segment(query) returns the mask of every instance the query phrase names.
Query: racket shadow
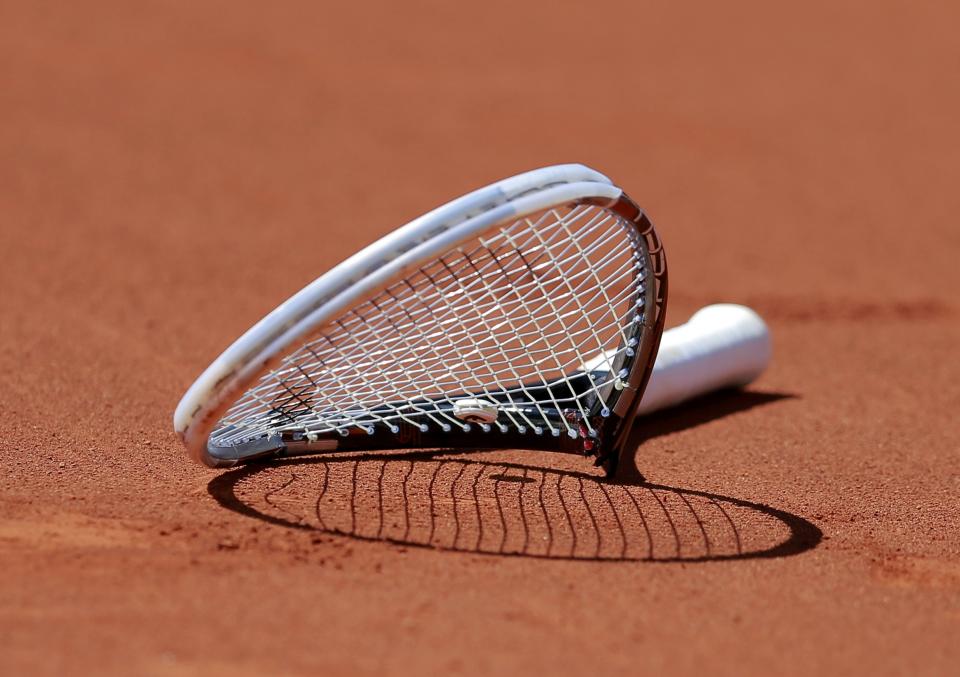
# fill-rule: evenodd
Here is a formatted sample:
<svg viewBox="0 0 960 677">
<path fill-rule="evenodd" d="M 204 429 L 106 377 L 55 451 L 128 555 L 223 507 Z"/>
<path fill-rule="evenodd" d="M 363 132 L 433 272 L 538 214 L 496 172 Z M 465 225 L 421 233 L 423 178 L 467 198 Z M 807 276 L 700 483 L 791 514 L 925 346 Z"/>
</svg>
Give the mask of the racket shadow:
<svg viewBox="0 0 960 677">
<path fill-rule="evenodd" d="M 438 550 L 504 556 L 600 561 L 696 562 L 790 556 L 815 548 L 822 536 L 818 528 L 801 517 L 776 508 L 731 497 L 618 477 L 613 483 L 587 473 L 472 458 L 460 451 L 339 454 L 248 465 L 219 475 L 208 484 L 208 491 L 223 507 L 275 525 Z M 712 419 L 733 405 L 715 402 Z M 754 406 L 763 402 L 753 396 L 740 402 Z M 768 396 L 767 402 L 784 396 Z"/>
</svg>

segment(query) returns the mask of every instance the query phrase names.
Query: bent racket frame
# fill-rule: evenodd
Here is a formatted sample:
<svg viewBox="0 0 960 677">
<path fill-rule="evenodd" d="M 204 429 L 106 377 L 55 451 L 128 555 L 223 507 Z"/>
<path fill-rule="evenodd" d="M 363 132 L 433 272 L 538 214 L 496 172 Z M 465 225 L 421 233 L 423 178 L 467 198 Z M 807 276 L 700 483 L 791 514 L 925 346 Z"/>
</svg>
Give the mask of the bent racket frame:
<svg viewBox="0 0 960 677">
<path fill-rule="evenodd" d="M 583 165 L 551 166 L 514 176 L 468 194 L 419 217 L 336 266 L 276 308 L 225 350 L 190 387 L 175 410 L 174 427 L 193 459 L 220 469 L 256 459 L 335 451 L 417 448 L 516 448 L 581 453 L 593 457 L 609 476 L 614 473 L 655 360 L 663 328 L 667 293 L 667 266 L 660 239 L 643 210 L 605 176 Z M 453 383 L 449 392 L 430 391 L 403 402 L 409 394 L 380 380 L 382 405 L 371 405 L 369 378 L 353 386 L 336 375 L 338 367 L 328 365 L 334 352 L 317 355 L 316 343 L 335 345 L 330 337 L 373 332 L 358 308 L 381 310 L 395 296 L 383 293 L 402 284 L 416 292 L 411 275 L 434 282 L 428 268 L 439 260 L 455 278 L 444 256 L 461 255 L 472 267 L 472 285 L 483 284 L 482 272 L 464 252 L 470 244 L 499 238 L 499 249 L 486 249 L 487 264 L 501 280 L 519 271 L 539 286 L 543 302 L 550 303 L 551 292 L 537 277 L 566 275 L 537 228 L 547 213 L 574 239 L 577 219 L 599 221 L 588 210 L 615 224 L 632 254 L 627 285 L 619 297 L 629 310 L 612 314 L 616 345 L 601 345 L 598 359 L 584 360 L 562 376 L 525 381 L 519 373 L 508 388 Z M 345 406 L 323 402 L 322 374 L 333 374 L 337 389 L 364 391 L 364 404 Z M 521 222 L 539 257 L 549 253 L 548 262 L 532 264 L 508 229 Z M 577 294 L 607 297 L 604 284 L 593 271 L 596 287 L 584 276 Z M 483 300 L 493 299 L 473 321 L 495 321 L 502 295 L 494 298 L 488 290 Z M 465 292 L 468 286 L 458 282 L 432 299 Z M 576 296 L 571 282 L 556 277 L 555 285 L 563 284 L 569 297 Z M 565 339 L 574 344 L 596 330 L 588 329 Z M 495 354 L 500 333 L 483 341 Z M 371 348 L 382 357 L 387 349 L 379 338 Z M 583 247 L 575 241 L 565 249 L 586 256 Z M 420 355 L 432 351 L 429 342 L 419 341 Z M 518 267 L 508 271 L 502 263 L 512 256 Z M 364 361 L 355 341 L 351 359 Z M 501 345 L 496 356 L 509 362 L 509 354 Z M 473 358 L 454 356 L 461 368 Z M 528 358 L 535 373 L 542 375 L 536 359 Z M 411 328 L 419 320 L 404 309 Z M 566 318 L 569 313 L 550 304 L 551 310 Z M 376 369 L 376 358 L 369 358 L 364 368 Z M 392 337 L 385 343 L 410 349 Z M 311 367 L 303 369 L 305 350 Z"/>
</svg>

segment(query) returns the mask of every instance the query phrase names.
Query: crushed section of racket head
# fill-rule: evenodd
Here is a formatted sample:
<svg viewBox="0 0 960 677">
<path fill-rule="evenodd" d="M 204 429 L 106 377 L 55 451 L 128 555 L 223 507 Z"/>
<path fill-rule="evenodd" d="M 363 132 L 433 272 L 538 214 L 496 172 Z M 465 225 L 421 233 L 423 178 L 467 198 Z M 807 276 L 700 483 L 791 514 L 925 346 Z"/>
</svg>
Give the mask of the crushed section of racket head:
<svg viewBox="0 0 960 677">
<path fill-rule="evenodd" d="M 226 467 L 258 458 L 336 451 L 411 448 L 525 448 L 585 453 L 612 474 L 653 364 L 663 327 L 668 277 L 663 249 L 651 222 L 628 196 L 603 175 L 581 165 L 560 165 L 528 172 L 482 188 L 422 216 L 351 257 L 287 300 L 229 347 L 193 384 L 177 407 L 173 423 L 192 457 L 212 467 Z"/>
</svg>

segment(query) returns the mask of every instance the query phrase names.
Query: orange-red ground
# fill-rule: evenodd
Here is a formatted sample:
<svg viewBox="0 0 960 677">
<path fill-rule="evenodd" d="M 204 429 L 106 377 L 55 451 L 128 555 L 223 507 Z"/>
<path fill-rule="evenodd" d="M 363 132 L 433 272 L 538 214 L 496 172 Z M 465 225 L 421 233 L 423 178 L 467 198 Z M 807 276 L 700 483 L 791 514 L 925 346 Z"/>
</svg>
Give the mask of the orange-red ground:
<svg viewBox="0 0 960 677">
<path fill-rule="evenodd" d="M 960 230 L 960 95 L 956 5 L 928 2 L 706 3 L 655 7 L 642 3 L 412 3 L 30 2 L 8 4 L 0 20 L 0 464 L 0 672 L 7 674 L 430 674 L 619 672 L 626 674 L 948 674 L 960 661 L 960 456 L 958 451 Z M 636 463 L 650 484 L 628 473 L 618 485 L 599 483 L 576 458 L 516 452 L 441 458 L 347 458 L 217 473 L 189 463 L 171 430 L 171 412 L 182 392 L 212 357 L 273 305 L 364 244 L 447 198 L 517 171 L 570 160 L 604 170 L 643 204 L 660 228 L 671 265 L 670 325 L 713 300 L 747 302 L 769 319 L 776 353 L 770 371 L 746 394 L 720 396 L 656 418 L 638 429 Z"/>
</svg>

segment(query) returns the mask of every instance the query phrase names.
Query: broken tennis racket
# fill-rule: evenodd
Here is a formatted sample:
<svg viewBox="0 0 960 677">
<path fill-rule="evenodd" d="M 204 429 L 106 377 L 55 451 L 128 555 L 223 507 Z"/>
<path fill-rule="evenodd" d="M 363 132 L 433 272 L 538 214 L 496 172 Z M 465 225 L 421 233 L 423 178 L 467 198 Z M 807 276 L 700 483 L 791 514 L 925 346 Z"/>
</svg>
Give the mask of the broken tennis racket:
<svg viewBox="0 0 960 677">
<path fill-rule="evenodd" d="M 558 165 L 528 172 L 482 188 L 430 212 L 386 236 L 324 274 L 266 316 L 217 358 L 188 390 L 176 410 L 173 424 L 192 457 L 212 467 L 225 467 L 255 459 L 332 451 L 416 448 L 520 448 L 582 453 L 613 474 L 653 368 L 661 338 L 667 292 L 667 267 L 660 239 L 644 212 L 606 177 L 582 165 Z M 758 374 L 760 342 L 770 349 L 762 321 L 747 310 L 752 317 L 735 321 L 756 345 L 751 348 L 729 331 L 687 331 L 685 342 L 709 347 L 696 371 L 687 348 L 677 351 L 661 382 L 660 405 L 673 403 L 719 385 L 737 385 Z M 716 374 L 701 376 L 709 363 Z M 738 350 L 748 358 L 729 358 Z"/>
</svg>

